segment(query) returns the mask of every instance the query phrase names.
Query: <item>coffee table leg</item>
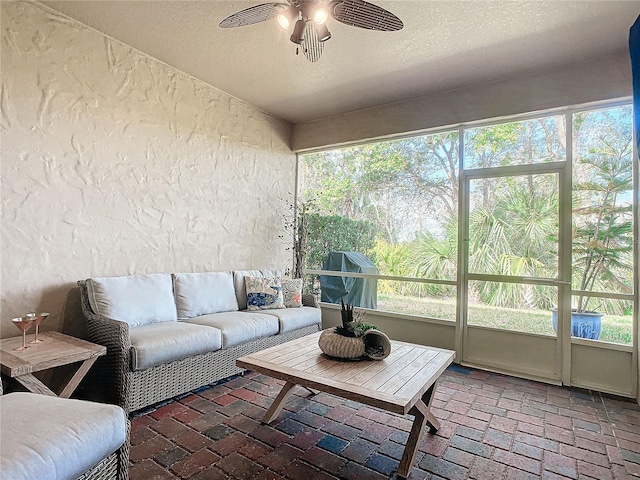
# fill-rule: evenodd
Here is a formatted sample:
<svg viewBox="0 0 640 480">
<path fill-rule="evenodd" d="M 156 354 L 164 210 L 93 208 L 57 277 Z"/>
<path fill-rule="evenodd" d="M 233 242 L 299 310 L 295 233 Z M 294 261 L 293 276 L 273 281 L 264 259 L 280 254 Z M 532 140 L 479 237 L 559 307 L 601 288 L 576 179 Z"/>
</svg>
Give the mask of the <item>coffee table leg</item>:
<svg viewBox="0 0 640 480">
<path fill-rule="evenodd" d="M 431 407 L 434 396 L 435 389 L 437 382 L 423 395 L 422 399 L 423 403 L 427 406 L 427 411 L 426 420 L 430 427 L 430 433 L 435 433 L 440 427 L 440 423 L 436 418 L 431 412 Z"/>
<path fill-rule="evenodd" d="M 314 390 L 305 386 L 301 386 L 304 388 L 308 391 L 313 395 L 316 395 L 320 392 L 315 390 Z"/>
<path fill-rule="evenodd" d="M 291 393 L 291 389 L 297 384 L 287 381 L 276 398 L 271 406 L 266 413 L 263 419 L 263 423 L 267 424 L 274 420 L 279 414 L 283 408 Z"/>
<path fill-rule="evenodd" d="M 404 478 L 408 477 L 412 469 L 425 426 L 428 424 L 432 433 L 438 430 L 440 426 L 438 421 L 429 410 L 435 389 L 435 383 L 425 393 L 416 403 L 408 413 L 414 416 L 414 420 L 397 472 L 398 476 Z"/>
</svg>

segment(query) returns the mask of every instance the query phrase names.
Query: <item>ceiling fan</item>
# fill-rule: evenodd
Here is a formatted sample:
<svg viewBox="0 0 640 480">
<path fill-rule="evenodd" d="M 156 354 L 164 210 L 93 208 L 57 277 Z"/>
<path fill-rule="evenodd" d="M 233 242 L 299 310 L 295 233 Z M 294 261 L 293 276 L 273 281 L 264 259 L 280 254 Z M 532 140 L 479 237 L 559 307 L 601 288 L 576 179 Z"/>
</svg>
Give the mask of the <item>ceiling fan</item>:
<svg viewBox="0 0 640 480">
<path fill-rule="evenodd" d="M 367 29 L 382 31 L 396 31 L 403 28 L 403 22 L 395 15 L 383 8 L 363 0 L 287 0 L 287 3 L 266 3 L 247 8 L 231 15 L 220 22 L 219 26 L 223 28 L 230 28 L 250 25 L 276 18 L 279 24 L 283 29 L 288 30 L 292 24 L 294 25 L 290 40 L 297 45 L 296 54 L 300 48 L 307 59 L 312 62 L 318 61 L 323 52 L 324 42 L 332 38 L 325 21 L 330 17 L 346 25 Z"/>
</svg>

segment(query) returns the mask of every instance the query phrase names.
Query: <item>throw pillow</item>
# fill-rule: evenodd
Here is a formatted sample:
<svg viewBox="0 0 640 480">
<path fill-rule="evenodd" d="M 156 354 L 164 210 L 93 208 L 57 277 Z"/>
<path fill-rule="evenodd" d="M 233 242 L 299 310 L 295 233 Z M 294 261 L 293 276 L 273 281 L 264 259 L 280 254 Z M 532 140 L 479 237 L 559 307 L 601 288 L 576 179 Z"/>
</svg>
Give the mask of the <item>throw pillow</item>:
<svg viewBox="0 0 640 480">
<path fill-rule="evenodd" d="M 294 308 L 302 306 L 302 295 L 303 279 L 282 279 L 282 287 L 283 291 L 284 303 L 287 308 Z"/>
<path fill-rule="evenodd" d="M 247 306 L 248 310 L 278 309 L 285 308 L 283 297 L 281 282 L 279 278 L 251 277 L 245 277 L 246 290 L 247 294 Z"/>
</svg>

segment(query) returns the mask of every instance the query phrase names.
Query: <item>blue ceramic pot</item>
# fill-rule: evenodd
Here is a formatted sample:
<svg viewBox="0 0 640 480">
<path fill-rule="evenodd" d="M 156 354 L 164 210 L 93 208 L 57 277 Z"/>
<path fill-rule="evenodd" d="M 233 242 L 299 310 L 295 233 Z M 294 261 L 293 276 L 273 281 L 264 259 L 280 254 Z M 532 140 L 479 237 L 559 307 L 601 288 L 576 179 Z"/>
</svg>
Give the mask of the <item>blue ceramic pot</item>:
<svg viewBox="0 0 640 480">
<path fill-rule="evenodd" d="M 571 320 L 571 336 L 576 337 L 598 340 L 601 332 L 601 321 L 604 314 L 599 312 L 578 312 L 572 309 Z M 552 322 L 555 333 L 557 331 L 557 309 L 552 309 Z"/>
</svg>

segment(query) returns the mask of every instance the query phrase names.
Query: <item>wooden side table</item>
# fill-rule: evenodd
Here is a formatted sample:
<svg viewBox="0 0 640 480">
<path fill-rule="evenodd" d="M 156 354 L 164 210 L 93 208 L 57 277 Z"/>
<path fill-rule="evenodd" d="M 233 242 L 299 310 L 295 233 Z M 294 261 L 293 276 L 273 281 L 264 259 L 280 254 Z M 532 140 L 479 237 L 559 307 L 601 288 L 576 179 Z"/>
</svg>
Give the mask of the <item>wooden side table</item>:
<svg viewBox="0 0 640 480">
<path fill-rule="evenodd" d="M 13 349 L 22 345 L 22 337 L 13 337 L 0 340 L 0 372 L 4 375 L 15 379 L 30 391 L 36 393 L 67 398 L 71 395 L 98 357 L 106 354 L 106 347 L 89 342 L 57 332 L 43 332 L 38 335 L 44 342 L 27 349 L 17 351 Z M 57 367 L 75 363 L 79 364 L 75 373 L 62 385 L 58 394 L 54 392 L 41 381 L 32 374 Z"/>
</svg>

